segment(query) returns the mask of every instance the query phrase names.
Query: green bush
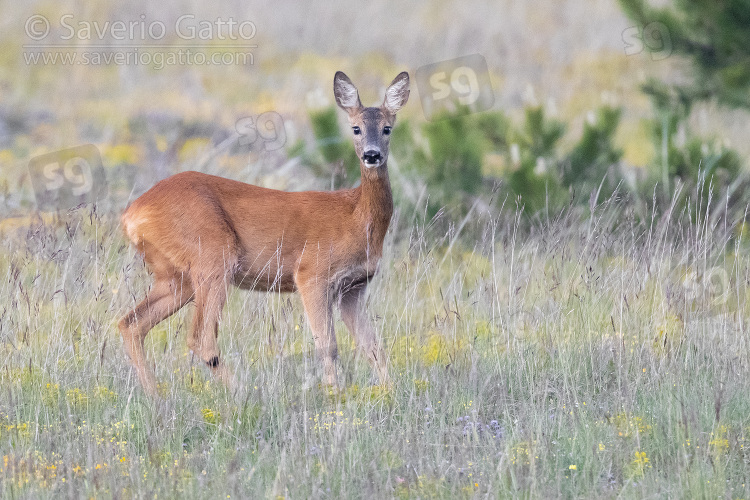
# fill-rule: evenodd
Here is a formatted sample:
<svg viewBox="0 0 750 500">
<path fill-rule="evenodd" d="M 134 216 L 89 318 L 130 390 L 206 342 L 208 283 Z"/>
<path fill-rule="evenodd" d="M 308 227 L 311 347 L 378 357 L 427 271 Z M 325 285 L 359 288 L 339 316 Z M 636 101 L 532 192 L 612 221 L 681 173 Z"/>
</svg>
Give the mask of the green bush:
<svg viewBox="0 0 750 500">
<path fill-rule="evenodd" d="M 561 189 L 558 163 L 557 144 L 565 132 L 565 124 L 557 120 L 551 120 L 546 117 L 543 107 L 528 107 L 525 112 L 525 120 L 522 128 L 511 133 L 510 146 L 506 154 L 509 163 L 514 169 L 508 177 L 508 185 L 512 194 L 516 196 L 527 213 L 534 213 L 546 207 L 556 207 L 564 201 L 565 194 Z"/>
<path fill-rule="evenodd" d="M 618 163 L 622 157 L 623 151 L 614 145 L 614 138 L 621 116 L 621 109 L 604 106 L 598 110 L 593 121 L 585 123 L 582 137 L 565 159 L 562 180 L 564 185 L 587 194 L 598 190 L 599 194 L 597 201 L 601 201 L 611 196 L 619 181 L 617 173 L 612 171 L 612 167 Z"/>
<path fill-rule="evenodd" d="M 484 151 L 483 138 L 478 128 L 474 126 L 471 120 L 463 117 L 448 117 L 425 124 L 423 132 L 429 144 L 430 157 L 429 168 L 425 173 L 429 184 L 438 188 L 447 199 L 459 191 L 468 194 L 476 194 L 482 183 L 482 162 Z"/>
<path fill-rule="evenodd" d="M 716 198 L 720 190 L 725 189 L 736 178 L 742 175 L 742 162 L 737 152 L 715 141 L 691 135 L 688 125 L 688 121 L 694 101 L 691 95 L 686 95 L 683 89 L 668 86 L 655 80 L 650 80 L 642 89 L 651 98 L 654 114 L 651 128 L 654 145 L 657 155 L 650 169 L 644 192 L 654 192 L 654 186 L 660 182 L 663 189 L 655 191 L 666 201 L 672 198 L 676 179 L 685 187 L 684 195 L 697 189 L 705 201 L 711 197 Z"/>
<path fill-rule="evenodd" d="M 312 128 L 316 141 L 316 148 L 319 152 L 324 162 L 328 165 L 330 174 L 334 176 L 334 186 L 339 187 L 345 184 L 353 184 L 359 177 L 359 159 L 356 154 L 351 141 L 342 135 L 338 120 L 338 109 L 334 106 L 330 106 L 324 109 L 310 112 L 310 119 Z"/>
<path fill-rule="evenodd" d="M 558 145 L 566 130 L 565 123 L 548 117 L 542 106 L 526 108 L 524 122 L 518 128 L 501 112 L 446 115 L 424 125 L 416 132 L 408 121 L 401 121 L 394 132 L 393 152 L 405 166 L 424 180 L 430 192 L 432 214 L 445 205 L 457 206 L 465 210 L 477 196 L 490 196 L 490 180 L 483 177 L 483 164 L 489 152 L 503 157 L 500 175 L 505 180 L 506 192 L 517 199 L 527 213 L 532 214 L 544 209 L 557 209 L 567 202 L 569 189 L 588 192 L 599 189 L 602 180 L 621 157 L 622 152 L 614 146 L 614 136 L 620 119 L 620 110 L 606 107 L 599 110 L 593 123 L 587 123 L 582 137 L 567 156 L 561 156 Z M 620 180 L 612 175 L 610 185 L 599 196 L 608 196 Z M 418 141 L 419 131 L 425 140 Z M 588 200 L 588 195 L 580 198 Z"/>
</svg>

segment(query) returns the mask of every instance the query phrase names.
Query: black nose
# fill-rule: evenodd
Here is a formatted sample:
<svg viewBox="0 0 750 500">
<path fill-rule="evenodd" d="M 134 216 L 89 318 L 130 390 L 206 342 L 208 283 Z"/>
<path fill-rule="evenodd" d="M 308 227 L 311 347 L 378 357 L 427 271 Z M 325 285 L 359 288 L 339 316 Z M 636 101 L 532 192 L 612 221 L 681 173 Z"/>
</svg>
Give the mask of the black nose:
<svg viewBox="0 0 750 500">
<path fill-rule="evenodd" d="M 379 151 L 375 150 L 368 150 L 364 152 L 363 156 L 363 160 L 367 163 L 375 163 L 381 160 L 381 154 Z"/>
</svg>

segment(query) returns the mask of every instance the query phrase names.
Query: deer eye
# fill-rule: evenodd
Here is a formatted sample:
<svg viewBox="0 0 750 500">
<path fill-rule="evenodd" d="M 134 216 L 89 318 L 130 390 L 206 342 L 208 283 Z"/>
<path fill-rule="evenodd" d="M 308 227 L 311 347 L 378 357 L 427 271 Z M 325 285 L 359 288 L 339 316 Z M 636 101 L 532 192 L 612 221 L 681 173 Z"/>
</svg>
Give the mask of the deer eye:
<svg viewBox="0 0 750 500">
<path fill-rule="evenodd" d="M 360 135 L 361 133 L 361 131 L 360 127 L 356 126 L 352 127 L 352 128 L 354 135 Z"/>
<path fill-rule="evenodd" d="M 385 128 L 384 126 L 383 133 L 385 135 L 390 135 L 392 128 L 393 127 L 387 126 Z"/>
</svg>

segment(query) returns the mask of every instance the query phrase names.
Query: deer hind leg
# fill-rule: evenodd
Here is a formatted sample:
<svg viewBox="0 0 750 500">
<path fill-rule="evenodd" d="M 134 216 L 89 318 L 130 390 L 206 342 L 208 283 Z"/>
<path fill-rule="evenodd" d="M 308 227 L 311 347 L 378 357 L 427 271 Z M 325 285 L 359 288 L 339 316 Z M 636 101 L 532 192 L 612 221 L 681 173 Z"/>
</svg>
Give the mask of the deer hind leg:
<svg viewBox="0 0 750 500">
<path fill-rule="evenodd" d="M 206 363 L 213 375 L 224 383 L 230 389 L 232 385 L 232 378 L 224 363 L 222 363 L 218 346 L 218 327 L 222 312 L 227 296 L 228 273 L 216 273 L 200 278 L 194 276 L 193 281 L 200 280 L 195 286 L 195 310 L 188 340 L 188 346 L 199 359 Z"/>
<path fill-rule="evenodd" d="M 118 326 L 123 338 L 125 348 L 135 369 L 140 382 L 146 393 L 152 396 L 157 396 L 157 388 L 156 381 L 153 371 L 147 364 L 144 347 L 144 340 L 151 328 L 173 314 L 191 300 L 193 291 L 189 280 L 178 275 L 168 277 L 162 276 L 157 278 L 147 296 L 132 310 L 121 319 Z"/>
<path fill-rule="evenodd" d="M 356 340 L 359 352 L 367 356 L 368 361 L 377 375 L 381 384 L 388 384 L 389 380 L 386 356 L 377 339 L 376 332 L 367 314 L 364 306 L 366 283 L 355 285 L 342 293 L 340 299 L 340 308 L 343 321 Z"/>
<path fill-rule="evenodd" d="M 307 318 L 311 328 L 317 356 L 323 363 L 323 380 L 326 385 L 337 386 L 337 365 L 338 351 L 334 328 L 332 300 L 330 289 L 326 283 L 314 279 L 304 283 L 298 283 L 297 287 L 300 292 Z"/>
</svg>

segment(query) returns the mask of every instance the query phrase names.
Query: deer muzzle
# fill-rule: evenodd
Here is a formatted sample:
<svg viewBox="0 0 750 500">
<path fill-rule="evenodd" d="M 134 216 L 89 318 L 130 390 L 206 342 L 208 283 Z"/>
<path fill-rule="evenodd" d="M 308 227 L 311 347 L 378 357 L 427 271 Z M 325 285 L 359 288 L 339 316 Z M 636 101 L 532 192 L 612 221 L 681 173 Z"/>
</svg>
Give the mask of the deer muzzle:
<svg viewBox="0 0 750 500">
<path fill-rule="evenodd" d="M 373 168 L 379 166 L 381 163 L 383 158 L 381 153 L 379 149 L 369 148 L 363 153 L 362 160 L 365 165 L 369 168 Z"/>
</svg>

